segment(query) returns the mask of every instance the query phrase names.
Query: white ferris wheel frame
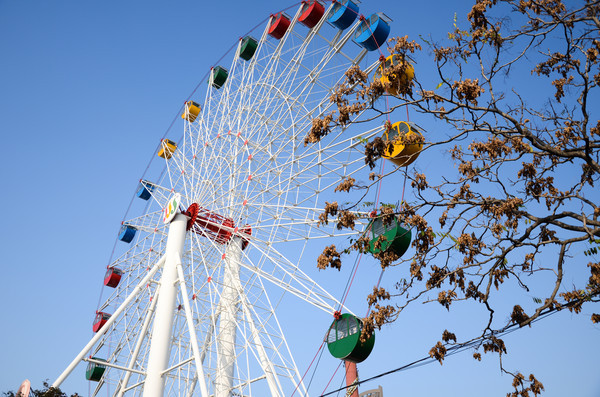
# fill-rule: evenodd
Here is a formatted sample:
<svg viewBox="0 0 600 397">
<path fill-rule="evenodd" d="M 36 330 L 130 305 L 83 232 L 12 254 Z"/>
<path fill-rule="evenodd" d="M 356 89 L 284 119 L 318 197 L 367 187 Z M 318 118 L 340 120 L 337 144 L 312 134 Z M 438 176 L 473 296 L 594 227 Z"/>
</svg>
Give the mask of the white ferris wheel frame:
<svg viewBox="0 0 600 397">
<path fill-rule="evenodd" d="M 359 231 L 332 231 L 319 225 L 316 198 L 321 192 L 331 190 L 339 181 L 339 176 L 347 176 L 365 169 L 363 158 L 354 154 L 341 161 L 342 154 L 361 149 L 364 141 L 384 131 L 382 125 L 352 135 L 344 128 L 332 132 L 327 139 L 313 147 L 298 151 L 310 121 L 331 111 L 334 104 L 328 99 L 334 87 L 322 83 L 318 78 L 326 73 L 342 75 L 348 67 L 360 63 L 368 52 L 363 49 L 352 57 L 343 51 L 359 25 L 359 20 L 345 31 L 338 31 L 330 41 L 320 34 L 333 3 L 318 23 L 304 38 L 295 29 L 302 7 L 297 10 L 284 37 L 274 45 L 267 38 L 273 16 L 260 37 L 257 54 L 245 65 L 236 56 L 229 70 L 229 79 L 218 94 L 209 83 L 201 116 L 196 123 L 185 122 L 182 155 L 174 155 L 166 164 L 165 180 L 152 191 L 152 200 L 160 206 L 168 200 L 175 186 L 183 197 L 192 198 L 211 196 L 214 203 L 221 203 L 221 207 L 210 209 L 226 216 L 240 216 L 233 209 L 240 207 L 240 195 L 249 194 L 244 202 L 270 195 L 255 213 L 267 226 L 246 237 L 259 258 L 256 262 L 243 253 L 241 237 L 234 236 L 224 249 L 203 237 L 186 231 L 188 217 L 180 213 L 170 223 L 167 230 L 156 228 L 161 211 L 149 212 L 127 222 L 148 235 L 137 244 L 164 247 L 164 254 L 136 278 L 137 283 L 127 286 L 128 296 L 115 296 L 111 304 L 120 303 L 106 323 L 74 359 L 52 385 L 58 387 L 82 360 L 104 365 L 109 369 L 125 373 L 114 390 L 117 397 L 143 387 L 143 396 L 162 396 L 171 391 L 165 389 L 167 375 L 192 363 L 194 372 L 187 380 L 185 391 L 190 397 L 198 388 L 202 397 L 224 397 L 264 378 L 271 396 L 284 397 L 280 364 L 286 360 L 272 361 L 273 354 L 279 355 L 278 346 L 288 353 L 292 361 L 285 375 L 297 385 L 299 395 L 306 396 L 307 392 L 286 341 L 263 283 L 267 282 L 330 314 L 341 307 L 340 303 L 322 288 L 274 246 L 283 243 L 301 244 L 307 240 L 358 235 Z M 213 310 L 206 316 L 207 330 L 201 346 L 197 335 L 198 312 L 194 307 L 200 299 L 190 298 L 190 269 L 184 267 L 186 246 L 201 238 L 213 249 L 222 252 L 222 289 L 209 299 Z M 119 344 L 114 356 L 126 345 L 130 354 L 126 365 L 120 365 L 85 357 L 94 347 L 99 351 L 108 332 L 116 328 L 124 312 L 148 292 L 150 283 L 154 285 L 149 303 L 140 309 L 143 313 L 136 317 L 137 335 Z M 235 385 L 236 343 L 240 331 L 239 318 L 244 319 L 247 344 L 251 345 L 263 374 Z M 172 344 L 177 298 L 183 309 L 190 354 L 174 362 L 172 355 Z M 266 326 L 256 323 L 257 313 L 247 285 L 259 290 L 278 329 L 277 333 L 262 337 Z M 261 141 L 240 144 L 247 129 L 244 117 L 250 114 L 257 119 L 266 118 L 261 109 L 266 109 L 277 118 L 269 117 L 260 127 L 273 129 Z M 258 153 L 262 160 L 247 180 L 265 184 L 262 190 L 245 187 L 236 173 L 252 168 L 241 160 L 243 153 Z M 309 53 L 312 40 L 326 41 L 328 48 L 310 69 L 301 62 Z M 212 132 L 219 131 L 224 135 L 237 130 L 232 139 L 240 138 L 238 144 L 227 147 L 218 144 Z M 213 344 L 217 352 L 216 365 L 209 385 L 204 368 Z M 280 61 L 284 56 L 287 42 L 295 39 L 302 41 L 285 65 L 282 73 Z M 230 171 L 226 189 L 216 187 L 224 163 Z M 190 253 L 206 264 L 216 258 L 201 250 Z M 311 97 L 312 89 L 322 90 L 321 100 L 308 104 L 301 100 Z M 269 60 L 256 75 L 262 51 L 268 54 Z M 328 68 L 339 57 L 346 58 L 339 70 Z M 144 353 L 147 357 L 147 367 L 140 370 L 138 360 Z M 271 143 L 288 140 L 296 143 L 278 148 Z M 240 270 L 255 276 L 252 281 L 242 280 Z M 364 69 L 370 74 L 379 64 L 377 60 Z M 125 255 L 113 263 L 123 263 L 134 260 Z M 142 376 L 143 380 L 130 384 L 131 375 Z M 252 91 L 252 95 L 240 95 L 241 88 Z M 262 267 L 266 262 L 275 264 L 272 270 Z M 304 173 L 294 174 L 300 163 Z M 313 190 L 308 194 L 303 193 L 304 185 Z M 270 163 L 270 156 L 284 161 Z M 297 195 L 291 199 L 286 196 L 290 191 Z M 265 222 L 268 214 L 274 221 Z M 152 342 L 145 346 L 149 335 Z M 102 380 L 94 393 L 104 384 Z"/>
</svg>

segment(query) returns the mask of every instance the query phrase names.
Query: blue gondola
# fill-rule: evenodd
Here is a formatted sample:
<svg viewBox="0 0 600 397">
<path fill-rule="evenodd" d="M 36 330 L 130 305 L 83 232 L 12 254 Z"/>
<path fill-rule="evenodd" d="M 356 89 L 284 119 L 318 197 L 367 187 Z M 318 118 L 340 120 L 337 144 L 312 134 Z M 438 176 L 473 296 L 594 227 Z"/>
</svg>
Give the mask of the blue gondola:
<svg viewBox="0 0 600 397">
<path fill-rule="evenodd" d="M 129 225 L 123 225 L 121 228 L 118 236 L 119 240 L 124 241 L 122 242 L 130 243 L 133 239 L 136 233 L 136 229 L 133 227 Z"/>
<path fill-rule="evenodd" d="M 359 11 L 359 6 L 351 0 L 340 0 L 336 1 L 329 15 L 328 21 L 339 29 L 343 30 L 347 28 L 354 22 L 358 15 Z"/>
<path fill-rule="evenodd" d="M 369 51 L 373 51 L 377 49 L 386 42 L 390 32 L 390 24 L 383 20 L 379 14 L 375 13 L 368 18 L 364 19 L 356 31 L 355 36 L 355 41 L 360 45 Z"/>
<path fill-rule="evenodd" d="M 144 200 L 148 200 L 150 198 L 155 186 L 149 182 L 145 180 L 142 180 L 138 186 L 138 190 L 136 194 L 138 198 L 140 198 Z"/>
</svg>

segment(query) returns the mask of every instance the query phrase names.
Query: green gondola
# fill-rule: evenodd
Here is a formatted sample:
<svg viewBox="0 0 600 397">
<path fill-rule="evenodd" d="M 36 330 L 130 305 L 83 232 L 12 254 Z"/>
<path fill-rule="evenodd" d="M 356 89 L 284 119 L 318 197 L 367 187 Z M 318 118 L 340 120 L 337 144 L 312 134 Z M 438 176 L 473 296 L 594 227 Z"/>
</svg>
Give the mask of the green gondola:
<svg viewBox="0 0 600 397">
<path fill-rule="evenodd" d="M 250 60 L 253 56 L 258 46 L 257 40 L 250 36 L 245 36 L 242 41 L 240 48 L 239 57 L 247 61 Z"/>
<path fill-rule="evenodd" d="M 220 66 L 218 66 L 214 68 L 210 77 L 209 83 L 213 85 L 214 88 L 220 89 L 225 83 L 227 79 L 228 75 L 228 70 Z"/>
<path fill-rule="evenodd" d="M 105 365 L 93 362 L 89 362 L 86 371 L 86 379 L 92 381 L 99 382 L 102 377 L 105 371 L 106 367 Z M 92 357 L 93 360 L 102 361 L 106 362 L 106 360 L 94 357 Z"/>
<path fill-rule="evenodd" d="M 369 253 L 376 254 L 382 251 L 390 250 L 395 253 L 400 257 L 405 253 L 410 245 L 411 239 L 411 231 L 403 228 L 398 220 L 394 219 L 390 224 L 386 225 L 380 216 L 371 221 L 367 229 L 367 235 L 370 239 L 369 244 Z M 381 248 L 376 248 L 375 243 L 381 235 L 385 236 L 385 240 L 381 244 Z"/>
<path fill-rule="evenodd" d="M 345 313 L 332 322 L 325 339 L 330 353 L 336 358 L 352 362 L 359 363 L 365 360 L 370 354 L 374 346 L 375 340 L 375 334 L 373 333 L 370 338 L 363 343 L 360 342 L 360 338 L 363 327 L 362 321 L 351 314 Z"/>
</svg>

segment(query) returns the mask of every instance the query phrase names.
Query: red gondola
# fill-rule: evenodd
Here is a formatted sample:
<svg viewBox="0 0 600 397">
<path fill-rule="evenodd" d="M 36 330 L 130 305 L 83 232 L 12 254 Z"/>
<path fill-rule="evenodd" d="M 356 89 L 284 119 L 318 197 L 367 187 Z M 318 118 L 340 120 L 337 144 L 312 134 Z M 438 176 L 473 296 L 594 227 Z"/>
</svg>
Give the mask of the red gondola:
<svg viewBox="0 0 600 397">
<path fill-rule="evenodd" d="M 105 276 L 104 281 L 104 285 L 110 287 L 114 288 L 117 287 L 121 279 L 123 272 L 121 269 L 114 267 L 108 267 Z"/>
<path fill-rule="evenodd" d="M 320 20 L 324 14 L 324 6 L 315 0 L 303 0 L 302 12 L 298 20 L 300 22 L 309 28 L 313 28 Z"/>
<path fill-rule="evenodd" d="M 93 332 L 97 332 L 101 329 L 111 316 L 112 315 L 104 312 L 97 312 L 93 325 Z"/>
<path fill-rule="evenodd" d="M 282 12 L 274 16 L 274 20 L 269 28 L 268 34 L 278 40 L 282 38 L 286 32 L 291 23 L 290 19 L 286 17 Z"/>
</svg>

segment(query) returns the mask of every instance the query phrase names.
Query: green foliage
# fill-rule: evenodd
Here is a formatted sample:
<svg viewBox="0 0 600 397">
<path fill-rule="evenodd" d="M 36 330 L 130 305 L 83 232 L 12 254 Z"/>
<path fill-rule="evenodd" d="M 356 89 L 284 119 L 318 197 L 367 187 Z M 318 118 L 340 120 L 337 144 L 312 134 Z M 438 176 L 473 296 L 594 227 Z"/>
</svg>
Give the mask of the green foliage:
<svg viewBox="0 0 600 397">
<path fill-rule="evenodd" d="M 592 246 L 592 247 L 584 251 L 584 255 L 587 256 L 597 255 L 599 250 L 598 251 L 598 247 L 600 247 L 600 239 L 590 239 L 589 241 L 590 245 L 596 244 L 596 246 Z"/>
</svg>

